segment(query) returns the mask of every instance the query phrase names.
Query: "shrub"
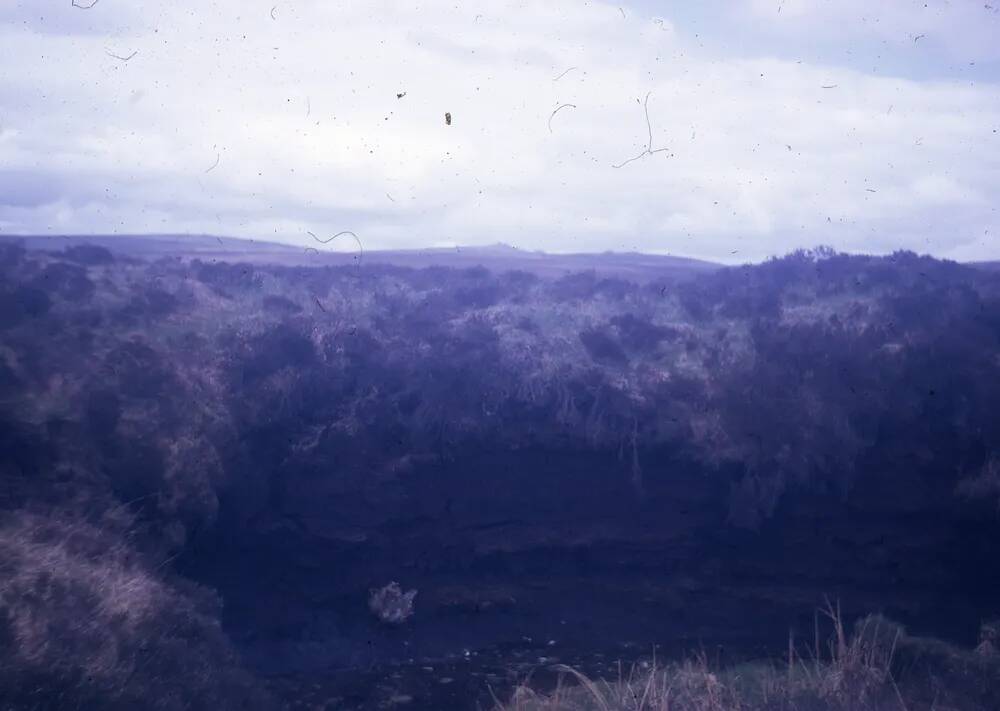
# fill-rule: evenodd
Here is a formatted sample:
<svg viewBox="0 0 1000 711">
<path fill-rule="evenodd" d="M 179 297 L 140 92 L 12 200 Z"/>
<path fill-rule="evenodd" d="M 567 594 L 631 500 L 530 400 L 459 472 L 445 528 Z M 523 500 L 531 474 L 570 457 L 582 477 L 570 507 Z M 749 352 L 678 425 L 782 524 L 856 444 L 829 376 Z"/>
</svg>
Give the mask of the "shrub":
<svg viewBox="0 0 1000 711">
<path fill-rule="evenodd" d="M 60 262 L 56 262 L 46 266 L 39 275 L 32 281 L 33 285 L 49 293 L 57 295 L 62 298 L 78 302 L 87 300 L 94 294 L 96 287 L 87 275 L 86 269 L 78 265 Z"/>
<path fill-rule="evenodd" d="M 579 333 L 579 338 L 588 354 L 595 362 L 613 365 L 619 365 L 627 363 L 628 357 L 617 341 L 610 335 L 598 329 L 587 329 Z"/>
<path fill-rule="evenodd" d="M 88 244 L 70 246 L 66 248 L 62 256 L 66 259 L 82 264 L 91 265 L 96 265 L 109 264 L 115 262 L 114 257 L 108 249 L 100 246 Z"/>
<path fill-rule="evenodd" d="M 36 318 L 46 315 L 51 308 L 52 302 L 48 295 L 43 291 L 33 287 L 24 286 L 11 290 L 0 288 L 0 329 L 15 327 L 27 318 Z"/>
</svg>

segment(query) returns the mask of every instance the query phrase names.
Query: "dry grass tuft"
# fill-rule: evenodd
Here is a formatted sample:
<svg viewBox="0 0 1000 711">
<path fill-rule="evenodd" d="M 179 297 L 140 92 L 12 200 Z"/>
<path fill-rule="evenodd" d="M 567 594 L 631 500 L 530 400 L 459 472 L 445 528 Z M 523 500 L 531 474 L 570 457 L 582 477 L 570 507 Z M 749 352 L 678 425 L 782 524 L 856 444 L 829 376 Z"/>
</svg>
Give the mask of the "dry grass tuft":
<svg viewBox="0 0 1000 711">
<path fill-rule="evenodd" d="M 934 641 L 908 637 L 901 626 L 876 615 L 859 620 L 851 634 L 846 630 L 839 607 L 829 603 L 820 610 L 833 629 L 823 651 L 818 635 L 807 657 L 800 656 L 791 642 L 787 659 L 781 664 L 757 664 L 714 670 L 703 654 L 678 664 L 654 665 L 650 671 L 634 666 L 630 672 L 612 681 L 590 679 L 577 670 L 564 666 L 553 667 L 562 674 L 554 691 L 543 695 L 522 684 L 506 704 L 497 702 L 497 711 L 915 711 L 922 708 L 931 711 L 986 711 L 1000 707 L 1000 662 Z"/>
<path fill-rule="evenodd" d="M 0 525 L 0 708 L 25 709 L 101 708 L 111 711 L 141 708 L 165 711 L 196 709 L 261 708 L 258 695 L 248 677 L 240 672 L 217 622 L 217 605 L 213 597 L 195 588 L 181 590 L 166 579 L 119 535 L 84 521 L 20 512 L 5 516 Z"/>
</svg>

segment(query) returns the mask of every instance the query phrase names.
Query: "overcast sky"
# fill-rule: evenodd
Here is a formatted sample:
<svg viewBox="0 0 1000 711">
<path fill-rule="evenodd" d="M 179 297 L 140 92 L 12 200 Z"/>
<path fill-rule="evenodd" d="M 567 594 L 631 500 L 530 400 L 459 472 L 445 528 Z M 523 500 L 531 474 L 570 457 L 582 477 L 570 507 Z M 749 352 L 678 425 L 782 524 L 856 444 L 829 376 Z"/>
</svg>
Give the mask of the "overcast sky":
<svg viewBox="0 0 1000 711">
<path fill-rule="evenodd" d="M 93 0 L 0 0 L 0 231 L 7 233 L 210 233 L 315 245 L 312 238 L 352 229 L 369 249 L 495 243 L 552 251 L 640 250 L 742 262 L 821 243 L 849 251 L 883 252 L 903 248 L 958 259 L 1000 258 L 1000 11 L 981 0 L 742 0 L 595 2 L 552 0 L 533 2 L 267 0 L 167 1 Z"/>
</svg>

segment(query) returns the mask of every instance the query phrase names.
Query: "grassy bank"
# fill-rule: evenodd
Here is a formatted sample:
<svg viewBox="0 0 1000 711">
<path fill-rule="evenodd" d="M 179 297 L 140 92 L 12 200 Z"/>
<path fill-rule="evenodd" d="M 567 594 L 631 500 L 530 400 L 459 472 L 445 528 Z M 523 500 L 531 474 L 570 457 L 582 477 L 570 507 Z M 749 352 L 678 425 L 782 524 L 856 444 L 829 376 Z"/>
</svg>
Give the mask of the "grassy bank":
<svg viewBox="0 0 1000 711">
<path fill-rule="evenodd" d="M 828 640 L 821 641 L 818 632 L 807 650 L 790 641 L 787 657 L 779 662 L 746 664 L 727 668 L 715 669 L 703 654 L 679 663 L 662 664 L 655 661 L 620 672 L 615 679 L 592 679 L 565 665 L 555 668 L 562 674 L 554 691 L 541 693 L 524 684 L 516 689 L 507 703 L 497 702 L 497 711 L 914 711 L 919 708 L 937 711 L 983 711 L 1000 708 L 1000 655 L 995 648 L 996 626 L 984 625 L 979 646 L 969 651 L 937 640 L 910 636 L 903 627 L 878 615 L 866 617 L 847 630 L 838 610 L 830 605 L 821 612 L 833 628 Z"/>
</svg>

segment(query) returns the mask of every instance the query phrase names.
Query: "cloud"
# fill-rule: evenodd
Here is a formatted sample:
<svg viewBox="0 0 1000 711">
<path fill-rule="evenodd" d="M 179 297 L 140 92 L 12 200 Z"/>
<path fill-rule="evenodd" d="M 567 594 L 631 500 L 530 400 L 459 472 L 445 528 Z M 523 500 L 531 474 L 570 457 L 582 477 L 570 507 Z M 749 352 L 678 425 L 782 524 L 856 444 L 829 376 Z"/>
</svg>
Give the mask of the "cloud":
<svg viewBox="0 0 1000 711">
<path fill-rule="evenodd" d="M 354 230 L 370 248 L 508 242 L 525 248 L 561 251 L 634 249 L 722 258 L 758 258 L 819 242 L 850 250 L 919 249 L 971 257 L 996 255 L 983 230 L 1000 234 L 990 196 L 1000 170 L 1000 94 L 995 83 L 883 76 L 847 64 L 807 62 L 771 54 L 721 55 L 685 29 L 684 18 L 657 17 L 630 6 L 577 2 L 450 4 L 285 2 L 272 8 L 228 0 L 197 6 L 103 0 L 95 8 L 61 19 L 55 32 L 18 4 L 0 28 L 0 66 L 17 68 L 0 74 L 0 190 L 18 197 L 0 201 L 0 228 L 7 232 L 213 232 L 310 244 L 307 234 Z M 803 31 L 828 35 L 829 6 L 802 2 L 781 9 Z M 613 168 L 646 149 L 651 134 L 653 148 L 668 149 Z M 735 12 L 750 15 L 766 10 L 750 1 Z M 552 111 L 565 102 L 577 107 L 561 111 L 547 128 Z M 641 102 L 649 93 L 649 125 Z"/>
<path fill-rule="evenodd" d="M 1000 46 L 995 40 L 1000 27 L 1000 13 L 987 2 L 925 2 L 921 0 L 894 0 L 875 3 L 865 0 L 749 0 L 736 11 L 764 24 L 767 31 L 779 35 L 804 37 L 811 42 L 839 42 L 842 46 L 862 45 L 867 41 L 879 42 L 884 52 L 905 49 L 913 58 L 922 53 L 939 53 L 952 60 L 977 60 L 987 62 L 1000 60 Z"/>
</svg>

